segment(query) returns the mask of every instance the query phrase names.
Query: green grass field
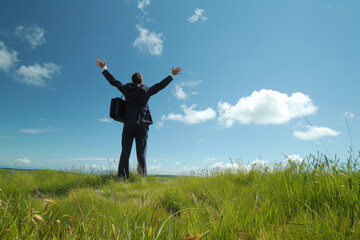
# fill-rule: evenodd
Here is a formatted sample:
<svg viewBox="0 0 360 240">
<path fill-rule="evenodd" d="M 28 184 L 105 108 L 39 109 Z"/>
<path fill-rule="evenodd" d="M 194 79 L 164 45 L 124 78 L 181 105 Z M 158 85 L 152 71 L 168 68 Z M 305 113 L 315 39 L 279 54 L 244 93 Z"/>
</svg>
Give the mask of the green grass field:
<svg viewBox="0 0 360 240">
<path fill-rule="evenodd" d="M 143 179 L 133 173 L 127 182 L 117 182 L 112 174 L 89 174 L 48 170 L 0 170 L 0 239 L 360 239 L 360 174 L 357 164 L 357 159 L 350 158 L 342 164 L 337 160 L 332 160 L 322 156 L 310 156 L 304 164 L 287 166 L 276 165 L 271 169 L 249 172 L 234 170 L 216 172 L 204 171 L 197 176 L 159 177 L 153 176 Z"/>
</svg>

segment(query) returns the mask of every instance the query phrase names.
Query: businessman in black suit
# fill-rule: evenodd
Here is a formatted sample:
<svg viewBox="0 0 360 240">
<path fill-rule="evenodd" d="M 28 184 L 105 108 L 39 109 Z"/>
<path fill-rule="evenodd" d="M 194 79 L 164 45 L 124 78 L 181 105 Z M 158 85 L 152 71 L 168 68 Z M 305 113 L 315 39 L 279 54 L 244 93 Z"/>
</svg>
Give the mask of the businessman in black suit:
<svg viewBox="0 0 360 240">
<path fill-rule="evenodd" d="M 123 84 L 119 81 L 115 79 L 107 69 L 105 59 L 103 63 L 100 59 L 96 59 L 96 65 L 102 68 L 102 73 L 112 86 L 116 86 L 125 97 L 126 102 L 125 117 L 122 135 L 122 148 L 118 171 L 118 177 L 126 179 L 129 177 L 129 159 L 134 138 L 136 142 L 136 148 L 138 164 L 137 173 L 145 177 L 147 175 L 146 162 L 146 154 L 147 142 L 149 127 L 153 123 L 148 104 L 150 97 L 166 87 L 173 79 L 174 76 L 182 73 L 182 67 L 172 68 L 172 73 L 160 82 L 150 87 L 144 84 L 143 83 L 143 76 L 137 72 L 132 75 L 132 83 Z"/>
</svg>

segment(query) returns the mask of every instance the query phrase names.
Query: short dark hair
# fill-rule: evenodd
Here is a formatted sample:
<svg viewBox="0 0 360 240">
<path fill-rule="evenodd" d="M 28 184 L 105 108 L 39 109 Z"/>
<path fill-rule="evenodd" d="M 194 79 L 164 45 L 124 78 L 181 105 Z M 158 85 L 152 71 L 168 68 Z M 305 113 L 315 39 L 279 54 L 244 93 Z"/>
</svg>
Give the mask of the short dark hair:
<svg viewBox="0 0 360 240">
<path fill-rule="evenodd" d="M 132 82 L 135 84 L 141 84 L 142 80 L 142 75 L 138 72 L 137 72 L 133 74 L 132 77 Z"/>
</svg>

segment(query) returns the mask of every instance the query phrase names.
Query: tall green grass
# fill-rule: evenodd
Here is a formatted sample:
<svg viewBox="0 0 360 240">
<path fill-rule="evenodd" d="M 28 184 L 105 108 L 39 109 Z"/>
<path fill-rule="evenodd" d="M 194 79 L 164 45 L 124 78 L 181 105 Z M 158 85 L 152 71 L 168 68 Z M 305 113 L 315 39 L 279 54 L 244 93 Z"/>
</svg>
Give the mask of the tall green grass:
<svg viewBox="0 0 360 240">
<path fill-rule="evenodd" d="M 131 181 L 117 182 L 112 175 L 94 175 L 45 170 L 31 171 L 0 171 L 0 239 L 180 239 L 360 239 L 360 174 L 357 159 L 352 154 L 347 161 L 342 162 L 335 158 L 330 159 L 324 155 L 314 156 L 310 155 L 302 164 L 276 165 L 261 171 L 246 171 L 235 169 L 220 171 L 205 171 L 199 176 L 182 176 L 164 179 L 153 176 L 143 179 L 131 173 Z"/>
</svg>

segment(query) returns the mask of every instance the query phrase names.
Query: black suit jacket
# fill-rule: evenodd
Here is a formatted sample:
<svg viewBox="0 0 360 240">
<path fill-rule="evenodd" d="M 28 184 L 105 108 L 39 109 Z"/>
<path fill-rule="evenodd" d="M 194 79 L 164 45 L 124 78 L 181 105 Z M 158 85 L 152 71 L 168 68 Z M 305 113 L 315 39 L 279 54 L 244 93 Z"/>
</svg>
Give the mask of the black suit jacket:
<svg viewBox="0 0 360 240">
<path fill-rule="evenodd" d="M 168 76 L 160 82 L 150 87 L 144 84 L 135 84 L 131 83 L 123 84 L 119 81 L 115 79 L 111 73 L 107 70 L 104 70 L 102 73 L 112 86 L 114 86 L 118 88 L 120 92 L 124 94 L 126 102 L 125 114 L 125 118 L 124 125 L 131 125 L 135 124 L 146 127 L 153 123 L 150 111 L 148 104 L 150 97 L 166 87 L 173 79 L 170 75 Z"/>
</svg>

